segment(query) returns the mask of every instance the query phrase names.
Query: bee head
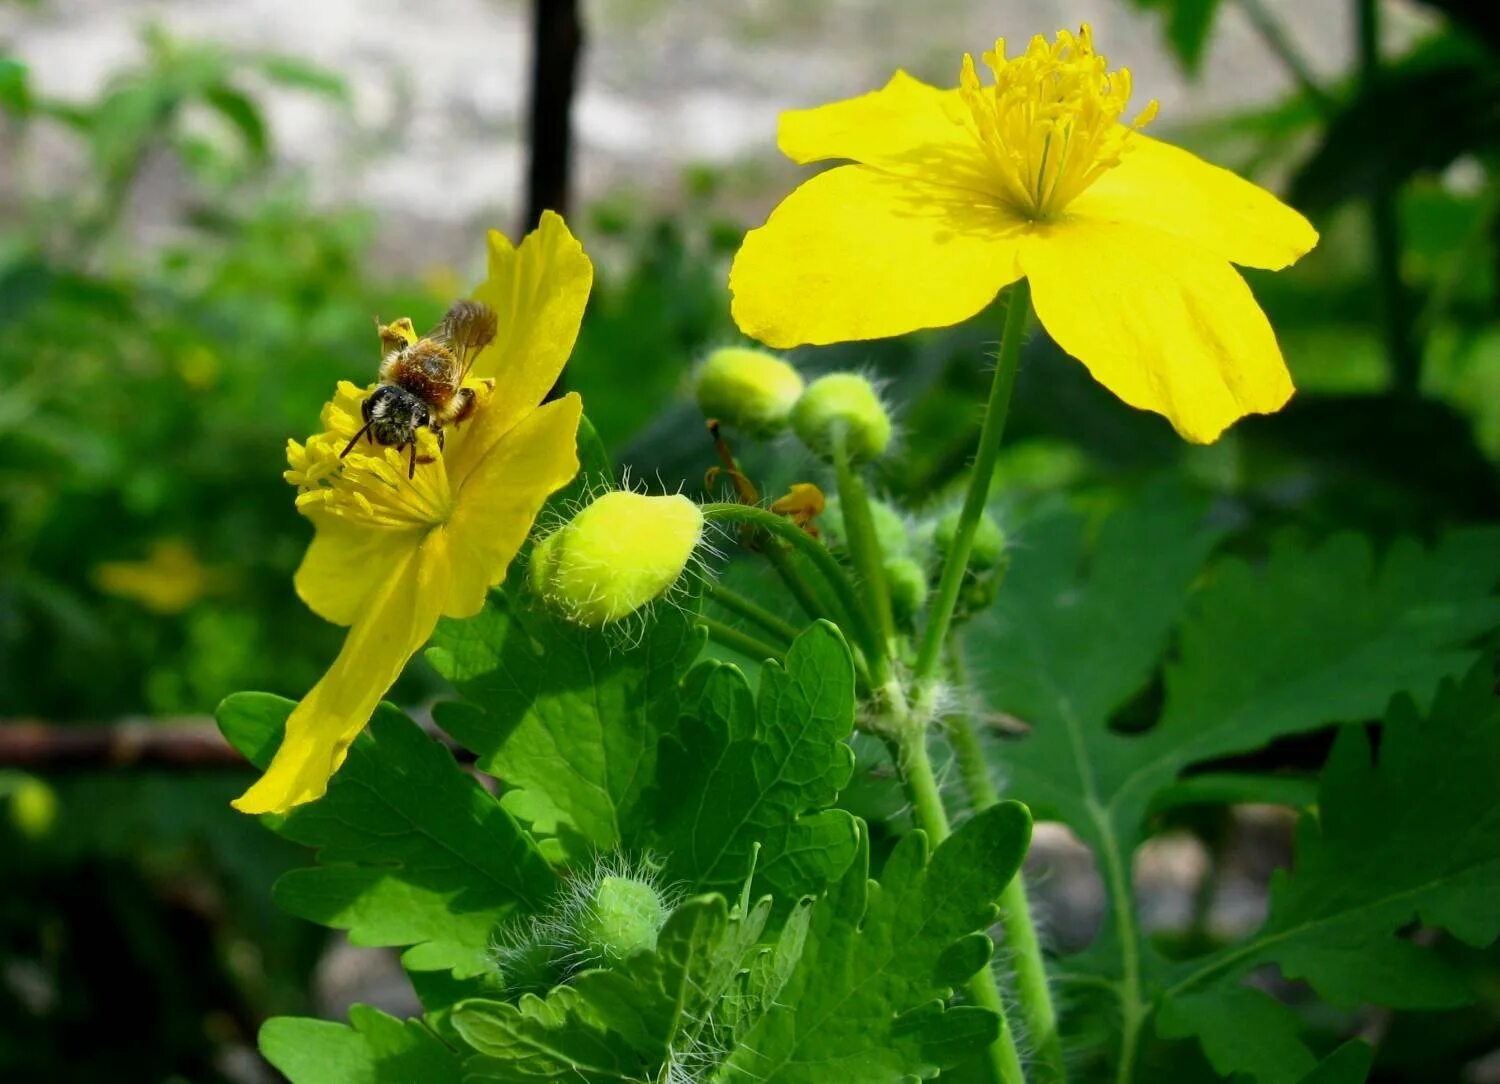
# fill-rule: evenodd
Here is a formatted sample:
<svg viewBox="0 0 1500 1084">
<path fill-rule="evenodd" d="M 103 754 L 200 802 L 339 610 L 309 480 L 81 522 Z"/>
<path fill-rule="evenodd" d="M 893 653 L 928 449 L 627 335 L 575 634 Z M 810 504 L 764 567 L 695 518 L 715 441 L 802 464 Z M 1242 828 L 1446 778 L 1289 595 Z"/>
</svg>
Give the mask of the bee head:
<svg viewBox="0 0 1500 1084">
<path fill-rule="evenodd" d="M 421 399 L 401 387 L 393 385 L 380 385 L 362 404 L 363 419 L 369 424 L 369 433 L 376 443 L 387 446 L 400 446 L 415 442 L 417 429 L 428 425 L 430 420 L 428 407 Z"/>
</svg>

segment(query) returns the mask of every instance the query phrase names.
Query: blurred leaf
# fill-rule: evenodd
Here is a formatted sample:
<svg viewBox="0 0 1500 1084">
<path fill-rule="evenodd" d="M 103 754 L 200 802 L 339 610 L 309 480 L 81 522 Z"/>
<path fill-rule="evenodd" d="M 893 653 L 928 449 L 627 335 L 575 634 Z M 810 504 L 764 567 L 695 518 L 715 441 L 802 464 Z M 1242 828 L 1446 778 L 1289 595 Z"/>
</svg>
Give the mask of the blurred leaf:
<svg viewBox="0 0 1500 1084">
<path fill-rule="evenodd" d="M 1165 22 L 1164 28 L 1167 42 L 1187 73 L 1194 75 L 1200 70 L 1201 63 L 1221 0 L 1131 0 L 1137 8 L 1161 12 Z"/>
<path fill-rule="evenodd" d="M 33 98 L 30 86 L 28 68 L 23 62 L 10 57 L 0 56 L 0 108 L 20 116 L 24 116 L 30 113 L 33 107 Z"/>
<path fill-rule="evenodd" d="M 855 707 L 853 670 L 848 647 L 835 627 L 821 622 L 801 634 L 787 652 L 785 669 L 771 662 L 761 668 L 758 696 L 736 667 L 703 662 L 692 677 L 702 691 L 685 706 L 679 727 L 664 740 L 660 751 L 654 849 L 666 856 L 665 876 L 701 891 L 731 891 L 746 879 L 756 845 L 755 882 L 788 906 L 802 896 L 818 893 L 845 870 L 854 856 L 858 833 L 851 815 L 830 807 L 850 778 L 855 758 L 846 741 L 853 727 Z"/>
<path fill-rule="evenodd" d="M 1353 95 L 1328 122 L 1321 143 L 1293 177 L 1288 201 L 1309 213 L 1325 212 L 1345 201 L 1395 189 L 1417 173 L 1440 171 L 1462 155 L 1491 152 L 1500 146 L 1500 73 L 1494 55 L 1461 35 L 1453 34 L 1431 40 L 1382 71 L 1369 85 L 1359 84 Z"/>
<path fill-rule="evenodd" d="M 448 750 L 394 708 L 383 705 L 353 745 L 324 798 L 267 821 L 283 837 L 319 849 L 319 866 L 287 873 L 276 886 L 276 902 L 296 916 L 348 931 L 354 944 L 409 946 L 403 962 L 417 970 L 450 969 L 461 976 L 485 973 L 493 932 L 518 905 L 531 912 L 542 908 L 558 880 L 530 838 L 484 789 L 458 767 Z M 226 737 L 260 768 L 268 764 L 293 703 L 276 697 L 249 693 L 232 696 L 219 709 L 219 723 Z"/>
<path fill-rule="evenodd" d="M 298 57 L 287 55 L 268 55 L 257 58 L 257 67 L 269 79 L 278 84 L 319 94 L 335 100 L 348 101 L 349 92 L 346 80 L 335 72 Z"/>
<path fill-rule="evenodd" d="M 1430 1009 L 1461 1004 L 1474 994 L 1438 955 L 1401 935 L 1411 923 L 1445 929 L 1467 944 L 1486 945 L 1500 935 L 1500 912 L 1493 903 L 1500 877 L 1500 805 L 1495 802 L 1494 781 L 1500 777 L 1500 703 L 1489 661 L 1482 661 L 1460 682 L 1446 681 L 1425 718 L 1410 698 L 1397 699 L 1385 719 L 1377 756 L 1362 726 L 1343 728 L 1321 777 L 1318 808 L 1299 821 L 1294 869 L 1278 871 L 1272 880 L 1270 913 L 1261 929 L 1245 942 L 1173 969 L 1165 1017 L 1177 1035 L 1200 1033 L 1219 1070 L 1253 1072 L 1262 1081 L 1296 1080 L 1300 1074 L 1259 1061 L 1270 1044 L 1289 1042 L 1301 1025 L 1297 1015 L 1283 1010 L 1252 1027 L 1263 1044 L 1258 1052 L 1229 1037 L 1229 1016 L 1247 991 L 1237 982 L 1254 967 L 1274 962 L 1288 978 L 1307 980 L 1324 1000 L 1345 1009 L 1372 1002 L 1400 1008 Z M 1246 1030 L 1243 1016 L 1234 1015 L 1234 1029 Z"/>
<path fill-rule="evenodd" d="M 929 856 L 925 834 L 915 831 L 903 837 L 887 860 L 878 883 L 869 880 L 868 838 L 862 835 L 860 851 L 841 880 L 814 907 L 806 943 L 794 972 L 768 1013 L 737 1040 L 721 1079 L 764 1084 L 823 1084 L 834 1079 L 880 1084 L 933 1075 L 935 1069 L 955 1065 L 987 1047 L 998 1035 L 998 1019 L 987 1010 L 971 1005 L 943 1006 L 952 987 L 988 965 L 993 946 L 984 932 L 997 918 L 996 898 L 1018 870 L 1029 843 L 1031 820 L 1023 805 L 1004 801 L 972 816 Z"/>
<path fill-rule="evenodd" d="M 538 833 L 554 837 L 561 854 L 577 859 L 635 843 L 646 812 L 642 798 L 655 777 L 658 741 L 675 724 L 679 708 L 678 682 L 701 648 L 703 637 L 684 613 L 662 606 L 640 630 L 637 642 L 626 643 L 621 629 L 590 630 L 520 604 L 514 590 L 493 593 L 484 611 L 470 620 L 440 622 L 427 657 L 465 699 L 438 704 L 434 713 L 441 727 L 478 756 L 480 768 L 507 783 L 502 805 Z"/>
<path fill-rule="evenodd" d="M 260 1030 L 259 1045 L 264 1056 L 294 1084 L 412 1084 L 460 1084 L 464 1080 L 460 1057 L 418 1020 L 401 1021 L 366 1005 L 354 1005 L 349 1013 L 352 1026 L 304 1018 L 281 1017 L 268 1020 Z"/>
<path fill-rule="evenodd" d="M 203 100 L 217 112 L 238 131 L 251 155 L 260 162 L 269 159 L 270 148 L 264 118 L 258 105 L 245 94 L 232 86 L 222 83 L 206 88 Z"/>
</svg>

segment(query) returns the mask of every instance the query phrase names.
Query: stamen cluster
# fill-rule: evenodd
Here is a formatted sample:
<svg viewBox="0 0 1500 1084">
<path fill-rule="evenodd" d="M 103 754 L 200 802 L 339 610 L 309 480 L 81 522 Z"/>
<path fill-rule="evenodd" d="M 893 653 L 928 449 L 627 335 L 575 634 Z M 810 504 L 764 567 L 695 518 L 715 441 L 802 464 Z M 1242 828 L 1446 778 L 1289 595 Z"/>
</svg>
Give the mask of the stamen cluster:
<svg viewBox="0 0 1500 1084">
<path fill-rule="evenodd" d="M 995 75 L 994 86 L 982 86 L 972 55 L 965 55 L 960 76 L 960 93 L 969 113 L 965 121 L 990 160 L 996 193 L 1008 206 L 1034 220 L 1056 215 L 1104 173 L 1118 164 L 1128 147 L 1131 134 L 1154 118 L 1158 105 L 1153 99 L 1128 126 L 1118 123 L 1132 93 L 1130 70 L 1108 71 L 1106 58 L 1094 52 L 1090 28 L 1085 24 L 1076 35 L 1063 29 L 1050 44 L 1040 35 L 1033 37 L 1024 55 L 1007 59 L 1003 37 L 982 59 Z"/>
</svg>

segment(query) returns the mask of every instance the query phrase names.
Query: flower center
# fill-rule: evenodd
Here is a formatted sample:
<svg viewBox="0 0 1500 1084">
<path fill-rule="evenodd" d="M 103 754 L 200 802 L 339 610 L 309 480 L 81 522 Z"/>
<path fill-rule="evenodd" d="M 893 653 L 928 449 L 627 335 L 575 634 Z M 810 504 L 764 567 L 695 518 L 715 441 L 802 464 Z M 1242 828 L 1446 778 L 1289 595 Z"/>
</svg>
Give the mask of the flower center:
<svg viewBox="0 0 1500 1084">
<path fill-rule="evenodd" d="M 1004 38 L 982 59 L 996 77 L 994 86 L 982 86 L 972 55 L 965 55 L 960 77 L 960 93 L 970 115 L 962 120 L 979 141 L 991 165 L 998 195 L 1010 206 L 1034 220 L 1056 215 L 1100 176 L 1118 164 L 1134 131 L 1154 118 L 1158 105 L 1153 99 L 1127 127 L 1118 122 L 1132 93 L 1129 70 L 1108 71 L 1106 59 L 1093 51 L 1090 27 L 1084 24 L 1077 35 L 1063 29 L 1051 44 L 1039 35 L 1032 39 L 1024 55 L 1006 59 Z"/>
<path fill-rule="evenodd" d="M 446 468 L 434 434 L 427 428 L 417 430 L 418 465 L 413 477 L 408 478 L 410 449 L 403 451 L 378 445 L 363 437 L 345 456 L 344 449 L 363 425 L 361 405 L 368 391 L 342 380 L 333 399 L 325 405 L 321 420 L 325 430 L 310 437 L 305 444 L 289 441 L 286 480 L 298 488 L 297 507 L 306 514 L 315 507 L 348 521 L 374 528 L 427 529 L 447 523 L 454 505 Z"/>
</svg>

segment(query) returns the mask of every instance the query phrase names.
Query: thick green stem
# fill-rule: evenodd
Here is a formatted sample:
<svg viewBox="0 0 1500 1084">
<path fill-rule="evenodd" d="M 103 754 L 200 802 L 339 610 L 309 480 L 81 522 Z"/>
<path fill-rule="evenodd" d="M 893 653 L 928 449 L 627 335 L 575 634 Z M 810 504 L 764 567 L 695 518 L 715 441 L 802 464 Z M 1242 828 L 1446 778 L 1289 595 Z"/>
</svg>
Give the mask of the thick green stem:
<svg viewBox="0 0 1500 1084">
<path fill-rule="evenodd" d="M 702 505 L 704 519 L 711 522 L 734 522 L 747 524 L 788 543 L 803 554 L 826 581 L 847 616 L 845 630 L 865 653 L 874 685 L 883 686 L 889 679 L 889 667 L 881 642 L 847 576 L 827 548 L 789 520 L 760 507 L 727 502 Z"/>
<path fill-rule="evenodd" d="M 733 627 L 708 617 L 700 615 L 695 620 L 707 629 L 711 640 L 758 661 L 771 660 L 784 661 L 785 653 L 783 649 Z"/>
<path fill-rule="evenodd" d="M 1023 278 L 1009 288 L 1006 317 L 994 377 L 966 497 L 929 614 L 913 675 L 916 683 L 915 703 L 920 714 L 930 710 L 933 684 L 965 576 L 976 530 L 985 510 L 1016 377 L 1022 340 L 1030 312 L 1030 287 Z"/>
<path fill-rule="evenodd" d="M 999 898 L 1000 919 L 1014 974 L 1016 996 L 1034 1055 L 1037 1081 L 1061 1084 L 1066 1080 L 1056 1013 L 1039 941 L 1031 913 L 1023 871 L 1018 871 Z M 978 735 L 968 714 L 960 712 L 946 718 L 948 735 L 971 806 L 976 812 L 996 804 L 999 800 Z M 955 647 L 950 652 L 950 667 L 955 683 L 963 687 L 962 661 Z"/>
<path fill-rule="evenodd" d="M 901 729 L 892 741 L 892 750 L 900 767 L 916 825 L 927 835 L 931 847 L 935 848 L 950 834 L 950 827 L 926 747 L 925 731 L 915 727 Z M 988 1078 L 997 1084 L 1025 1084 L 1025 1077 L 993 971 L 987 965 L 968 981 L 968 991 L 973 1003 L 994 1012 L 1000 1019 L 1000 1035 L 987 1052 Z"/>
<path fill-rule="evenodd" d="M 785 644 L 790 644 L 800 632 L 794 625 L 735 591 L 718 583 L 710 583 L 707 589 L 707 596 L 716 604 L 749 620 Z"/>
<path fill-rule="evenodd" d="M 768 539 L 759 549 L 780 577 L 795 601 L 812 620 L 831 616 L 824 605 L 775 541 Z"/>
<path fill-rule="evenodd" d="M 896 654 L 896 632 L 882 550 L 874 525 L 868 494 L 863 480 L 850 461 L 844 436 L 840 434 L 835 438 L 834 460 L 844 528 L 851 560 L 861 583 L 867 594 L 875 625 L 882 636 L 886 654 L 892 656 Z"/>
</svg>

